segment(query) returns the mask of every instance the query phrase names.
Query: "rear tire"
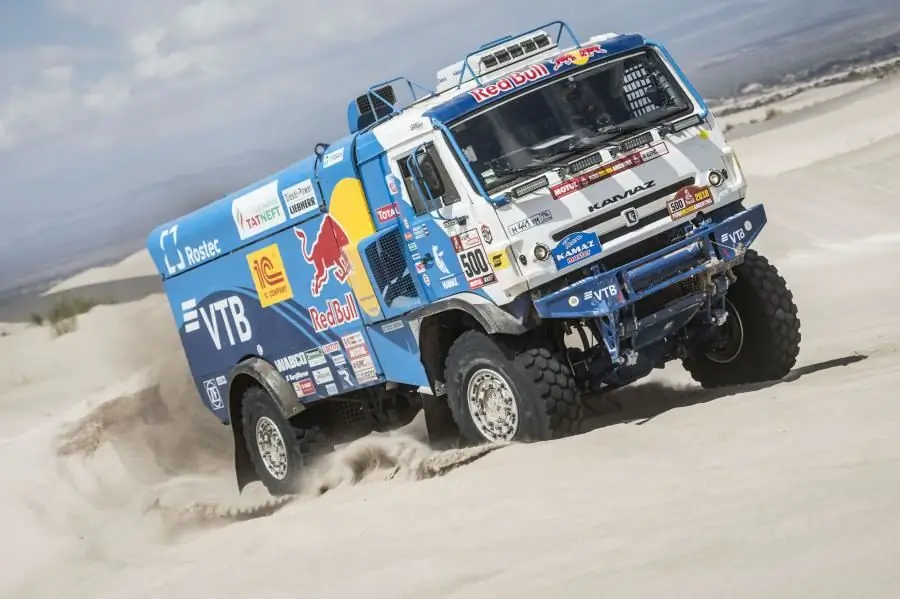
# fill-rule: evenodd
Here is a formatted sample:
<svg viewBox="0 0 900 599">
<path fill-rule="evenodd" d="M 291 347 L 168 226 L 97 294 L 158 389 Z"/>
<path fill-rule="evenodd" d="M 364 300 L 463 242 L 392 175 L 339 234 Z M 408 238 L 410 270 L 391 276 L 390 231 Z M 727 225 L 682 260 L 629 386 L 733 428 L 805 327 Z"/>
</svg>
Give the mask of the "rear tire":
<svg viewBox="0 0 900 599">
<path fill-rule="evenodd" d="M 584 408 L 573 377 L 567 365 L 543 348 L 516 349 L 497 339 L 476 331 L 466 331 L 451 346 L 446 362 L 448 402 L 454 419 L 464 437 L 474 443 L 512 441 L 540 441 L 567 436 L 578 432 L 584 417 Z"/>
<path fill-rule="evenodd" d="M 767 259 L 753 250 L 748 250 L 743 263 L 734 269 L 737 279 L 727 292 L 728 319 L 722 327 L 722 341 L 682 361 L 692 378 L 706 388 L 757 383 L 779 380 L 786 376 L 796 364 L 801 336 L 798 309 L 784 279 Z"/>
<path fill-rule="evenodd" d="M 302 471 L 312 458 L 330 450 L 330 446 L 324 433 L 318 428 L 295 428 L 282 413 L 268 393 L 262 387 L 254 386 L 247 389 L 242 398 L 242 415 L 243 435 L 248 452 L 255 471 L 260 480 L 273 496 L 288 495 L 297 493 Z"/>
</svg>

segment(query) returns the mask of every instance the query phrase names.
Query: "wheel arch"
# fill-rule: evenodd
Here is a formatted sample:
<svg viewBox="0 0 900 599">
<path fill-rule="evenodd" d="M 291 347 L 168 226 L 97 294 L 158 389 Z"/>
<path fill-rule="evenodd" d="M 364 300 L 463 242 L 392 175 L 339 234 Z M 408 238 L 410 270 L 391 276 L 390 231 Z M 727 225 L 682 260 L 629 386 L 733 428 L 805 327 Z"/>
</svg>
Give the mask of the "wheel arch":
<svg viewBox="0 0 900 599">
<path fill-rule="evenodd" d="M 286 418 L 290 418 L 306 409 L 299 400 L 293 388 L 271 363 L 258 356 L 251 355 L 242 359 L 230 372 L 228 392 L 228 415 L 234 442 L 234 465 L 239 493 L 247 485 L 259 479 L 255 472 L 246 447 L 242 421 L 241 400 L 248 388 L 258 386 L 264 389 Z"/>
<path fill-rule="evenodd" d="M 415 311 L 410 317 L 416 319 L 419 325 L 418 338 L 421 359 L 432 387 L 436 394 L 442 394 L 435 383 L 444 384 L 444 364 L 451 345 L 465 330 L 478 330 L 488 335 L 503 335 L 516 336 L 525 334 L 531 329 L 530 322 L 531 312 L 517 301 L 510 305 L 510 310 L 485 301 L 481 297 L 474 294 L 462 294 L 470 298 L 454 297 L 430 305 Z"/>
</svg>

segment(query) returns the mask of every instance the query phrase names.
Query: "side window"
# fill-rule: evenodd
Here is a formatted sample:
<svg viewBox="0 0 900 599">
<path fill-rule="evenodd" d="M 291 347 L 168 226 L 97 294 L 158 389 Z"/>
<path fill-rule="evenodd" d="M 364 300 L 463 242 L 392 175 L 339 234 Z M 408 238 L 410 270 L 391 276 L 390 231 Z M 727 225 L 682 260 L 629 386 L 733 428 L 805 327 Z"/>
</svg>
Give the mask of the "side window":
<svg viewBox="0 0 900 599">
<path fill-rule="evenodd" d="M 443 185 L 443 194 L 439 197 L 435 197 L 434 200 L 441 203 L 445 206 L 453 204 L 460 201 L 461 197 L 436 149 L 431 142 L 424 146 L 425 152 L 435 167 Z M 414 208 L 416 215 L 421 215 L 429 212 L 427 191 L 424 198 L 420 192 L 420 187 L 425 188 L 424 182 L 420 181 L 417 183 L 408 167 L 408 155 L 398 160 L 398 166 L 402 175 L 405 187 Z M 421 151 L 417 159 L 421 166 L 424 155 Z"/>
</svg>

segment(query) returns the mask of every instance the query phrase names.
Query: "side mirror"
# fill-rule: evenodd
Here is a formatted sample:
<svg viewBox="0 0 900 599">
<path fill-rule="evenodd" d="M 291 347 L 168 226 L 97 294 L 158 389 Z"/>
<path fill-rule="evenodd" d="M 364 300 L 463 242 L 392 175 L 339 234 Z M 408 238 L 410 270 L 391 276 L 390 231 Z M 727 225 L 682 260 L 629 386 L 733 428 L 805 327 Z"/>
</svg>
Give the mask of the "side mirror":
<svg viewBox="0 0 900 599">
<path fill-rule="evenodd" d="M 426 154 L 419 160 L 419 168 L 423 181 L 432 200 L 442 197 L 445 192 L 444 184 L 435 164 L 433 159 L 430 155 Z"/>
</svg>

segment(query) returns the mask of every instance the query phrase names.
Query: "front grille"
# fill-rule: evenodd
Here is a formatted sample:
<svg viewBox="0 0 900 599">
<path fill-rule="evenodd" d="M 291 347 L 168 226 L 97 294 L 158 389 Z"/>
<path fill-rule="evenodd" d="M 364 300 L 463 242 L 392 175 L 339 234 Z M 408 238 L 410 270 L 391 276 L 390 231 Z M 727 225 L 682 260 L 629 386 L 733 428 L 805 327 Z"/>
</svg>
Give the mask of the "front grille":
<svg viewBox="0 0 900 599">
<path fill-rule="evenodd" d="M 616 219 L 621 219 L 621 210 L 612 209 L 586 219 L 553 234 L 552 239 L 558 242 L 570 234 L 580 232 L 609 223 Z M 695 177 L 689 177 L 675 183 L 648 193 L 630 202 L 621 205 L 621 209 L 632 208 L 637 210 L 675 193 L 687 186 L 694 185 Z M 601 235 L 601 241 L 605 238 L 609 240 L 617 238 L 641 227 L 659 220 L 660 210 L 652 214 L 644 216 L 637 225 L 630 227 L 624 226 L 605 233 Z M 660 211 L 667 215 L 667 210 Z"/>
</svg>

